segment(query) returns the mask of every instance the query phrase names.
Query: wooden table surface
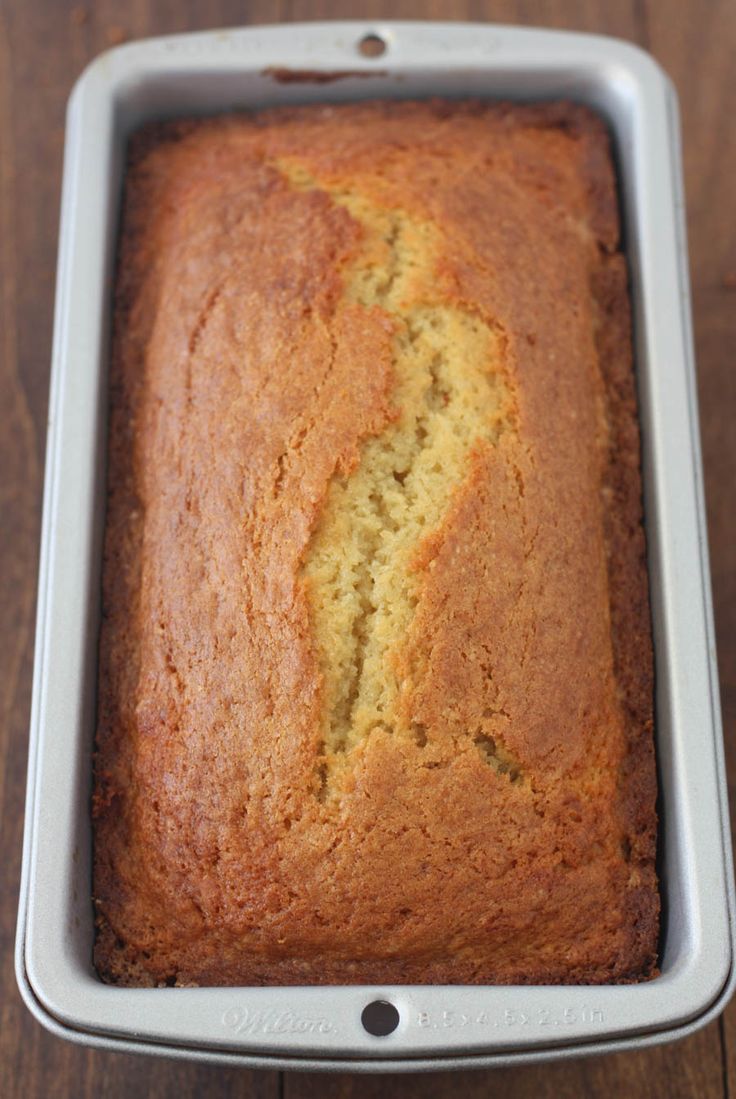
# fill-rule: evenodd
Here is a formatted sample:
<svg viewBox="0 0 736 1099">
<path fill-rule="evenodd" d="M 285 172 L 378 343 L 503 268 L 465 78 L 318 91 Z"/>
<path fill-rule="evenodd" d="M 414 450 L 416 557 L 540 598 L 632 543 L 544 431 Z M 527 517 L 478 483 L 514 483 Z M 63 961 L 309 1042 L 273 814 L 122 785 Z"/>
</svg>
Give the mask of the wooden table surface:
<svg viewBox="0 0 736 1099">
<path fill-rule="evenodd" d="M 97 52 L 120 41 L 155 34 L 251 23 L 352 17 L 454 19 L 526 24 L 600 32 L 631 39 L 651 51 L 674 79 L 681 101 L 694 316 L 720 675 L 730 782 L 736 782 L 736 405 L 736 129 L 736 3 L 732 0 L 386 0 L 283 0 L 279 2 L 224 0 L 104 0 L 79 5 L 56 0 L 0 0 L 0 405 L 5 411 L 0 436 L 0 608 L 0 810 L 2 817 L 0 1095 L 30 1097 L 236 1096 L 252 1099 L 397 1096 L 536 1097 L 610 1096 L 714 1099 L 736 1093 L 736 1000 L 722 1018 L 683 1042 L 643 1051 L 520 1069 L 390 1077 L 324 1076 L 211 1068 L 161 1059 L 90 1051 L 49 1036 L 27 1013 L 16 990 L 12 961 L 20 858 L 32 665 L 36 581 L 65 103 L 74 78 Z"/>
</svg>

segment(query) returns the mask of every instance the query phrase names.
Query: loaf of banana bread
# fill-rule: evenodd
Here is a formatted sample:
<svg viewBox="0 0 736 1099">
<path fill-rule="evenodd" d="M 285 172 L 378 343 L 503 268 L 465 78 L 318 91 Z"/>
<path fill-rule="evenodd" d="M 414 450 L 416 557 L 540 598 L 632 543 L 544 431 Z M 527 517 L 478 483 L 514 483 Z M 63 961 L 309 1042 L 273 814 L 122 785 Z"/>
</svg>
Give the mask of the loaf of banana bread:
<svg viewBox="0 0 736 1099">
<path fill-rule="evenodd" d="M 605 127 L 584 107 L 430 101 L 304 107 L 147 127 L 130 142 L 115 299 L 94 816 L 94 893 L 97 915 L 96 965 L 103 979 L 128 985 L 376 983 L 598 983 L 642 980 L 656 973 L 658 918 L 651 642 L 626 270 L 621 253 L 614 177 Z"/>
</svg>

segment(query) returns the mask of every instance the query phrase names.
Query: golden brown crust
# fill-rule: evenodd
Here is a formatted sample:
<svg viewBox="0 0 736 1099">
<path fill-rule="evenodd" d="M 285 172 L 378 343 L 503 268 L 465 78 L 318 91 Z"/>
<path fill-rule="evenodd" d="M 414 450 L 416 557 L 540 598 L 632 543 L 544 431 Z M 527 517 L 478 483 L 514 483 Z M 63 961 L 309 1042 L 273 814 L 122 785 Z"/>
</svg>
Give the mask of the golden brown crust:
<svg viewBox="0 0 736 1099">
<path fill-rule="evenodd" d="M 655 974 L 657 935 L 651 647 L 625 267 L 620 255 L 614 183 L 605 130 L 582 107 L 431 102 L 299 109 L 149 128 L 132 141 L 116 289 L 95 795 L 96 966 L 104 979 L 125 984 L 428 983 L 590 983 L 639 980 Z M 320 796 L 325 683 L 304 569 L 332 484 L 354 477 L 368 445 L 396 423 L 396 317 L 346 298 L 345 280 L 366 242 L 366 229 L 335 196 L 347 187 L 435 229 L 445 244 L 433 275 L 444 306 L 487 326 L 503 351 L 502 382 L 514 401 L 498 439 L 473 448 L 441 522 L 418 544 L 412 567 L 419 594 L 411 625 L 395 656 L 404 677 L 394 725 L 376 729 L 353 750 L 335 797 Z M 310 186 L 296 187 L 282 165 L 298 165 Z"/>
</svg>

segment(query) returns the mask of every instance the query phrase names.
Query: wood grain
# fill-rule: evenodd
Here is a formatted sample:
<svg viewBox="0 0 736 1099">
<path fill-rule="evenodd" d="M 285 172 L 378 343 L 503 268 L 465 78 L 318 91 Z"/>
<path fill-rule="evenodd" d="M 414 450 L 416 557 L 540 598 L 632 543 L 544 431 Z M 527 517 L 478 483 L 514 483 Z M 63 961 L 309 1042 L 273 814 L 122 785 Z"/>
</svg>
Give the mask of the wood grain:
<svg viewBox="0 0 736 1099">
<path fill-rule="evenodd" d="M 736 49 L 736 6 L 732 0 L 619 0 L 364 0 L 252 0 L 138 0 L 125 6 L 110 0 L 78 5 L 57 0 L 0 0 L 0 399 L 4 413 L 0 442 L 0 599 L 4 627 L 0 632 L 0 805 L 4 885 L 0 902 L 0 1096 L 14 1097 L 231 1096 L 271 1099 L 413 1096 L 442 1099 L 455 1095 L 525 1097 L 723 1097 L 736 1090 L 736 1006 L 728 1009 L 723 1019 L 681 1043 L 638 1052 L 514 1070 L 381 1077 L 289 1075 L 209 1068 L 186 1063 L 90 1051 L 55 1039 L 41 1029 L 21 1004 L 11 972 L 24 793 L 40 507 L 65 102 L 74 79 L 96 53 L 125 39 L 208 27 L 322 18 L 410 18 L 465 19 L 588 30 L 628 38 L 651 50 L 671 75 L 681 96 L 696 341 L 716 620 L 730 782 L 736 787 L 736 512 L 733 496 L 736 473 L 736 371 L 733 364 L 736 326 L 736 209 L 732 198 L 736 167 L 736 83 L 732 58 Z"/>
</svg>

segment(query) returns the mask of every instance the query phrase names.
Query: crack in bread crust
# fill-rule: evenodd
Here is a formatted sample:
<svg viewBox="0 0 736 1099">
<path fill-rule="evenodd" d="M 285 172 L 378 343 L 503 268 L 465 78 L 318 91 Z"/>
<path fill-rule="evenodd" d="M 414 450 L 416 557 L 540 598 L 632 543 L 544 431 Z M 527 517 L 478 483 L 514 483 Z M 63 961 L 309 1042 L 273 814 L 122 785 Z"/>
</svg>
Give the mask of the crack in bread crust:
<svg viewBox="0 0 736 1099">
<path fill-rule="evenodd" d="M 412 688 L 400 659 L 421 594 L 421 573 L 415 561 L 422 542 L 440 527 L 454 493 L 467 475 L 472 451 L 496 444 L 502 432 L 513 430 L 513 401 L 504 380 L 503 341 L 499 333 L 477 315 L 442 298 L 435 272 L 444 247 L 441 234 L 433 223 L 367 199 L 355 188 L 322 187 L 360 223 L 364 234 L 360 250 L 345 275 L 345 296 L 366 309 L 383 311 L 392 324 L 395 420 L 364 444 L 359 466 L 349 477 L 335 476 L 302 564 L 324 684 L 323 748 L 320 757 L 320 798 L 326 800 L 340 794 L 341 779 L 350 768 L 349 754 L 378 729 L 426 744 L 428 729 L 402 717 L 398 699 Z M 519 776 L 521 766 L 486 740 L 480 753 L 498 773 Z M 280 163 L 279 167 L 296 187 L 310 189 L 320 186 L 296 165 Z"/>
</svg>

